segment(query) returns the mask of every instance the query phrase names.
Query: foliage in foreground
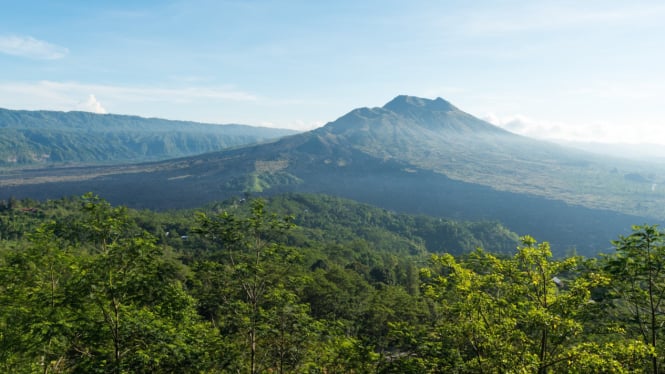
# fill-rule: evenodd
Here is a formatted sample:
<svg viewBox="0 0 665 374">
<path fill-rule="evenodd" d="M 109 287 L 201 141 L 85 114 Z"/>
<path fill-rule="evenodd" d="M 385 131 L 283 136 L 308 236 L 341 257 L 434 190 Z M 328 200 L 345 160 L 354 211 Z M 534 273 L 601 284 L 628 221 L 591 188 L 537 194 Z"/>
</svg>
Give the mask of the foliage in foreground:
<svg viewBox="0 0 665 374">
<path fill-rule="evenodd" d="M 661 372 L 663 363 L 663 300 L 665 293 L 665 235 L 655 226 L 633 227 L 633 233 L 614 242 L 616 254 L 598 259 L 575 257 L 553 260 L 549 245 L 526 236 L 513 254 L 494 254 L 481 249 L 455 256 L 445 252 L 427 255 L 413 244 L 387 249 L 368 244 L 372 233 L 360 230 L 326 229 L 299 231 L 292 216 L 269 213 L 265 201 L 255 200 L 192 215 L 173 212 L 163 217 L 112 206 L 98 197 L 87 195 L 78 200 L 42 203 L 39 209 L 5 205 L 0 255 L 0 371 L 20 373 L 154 373 L 167 372 L 424 373 L 529 372 L 540 373 Z M 315 220 L 320 213 L 303 215 L 300 219 Z M 365 216 L 366 222 L 387 218 Z M 287 199 L 278 204 L 294 207 Z"/>
</svg>

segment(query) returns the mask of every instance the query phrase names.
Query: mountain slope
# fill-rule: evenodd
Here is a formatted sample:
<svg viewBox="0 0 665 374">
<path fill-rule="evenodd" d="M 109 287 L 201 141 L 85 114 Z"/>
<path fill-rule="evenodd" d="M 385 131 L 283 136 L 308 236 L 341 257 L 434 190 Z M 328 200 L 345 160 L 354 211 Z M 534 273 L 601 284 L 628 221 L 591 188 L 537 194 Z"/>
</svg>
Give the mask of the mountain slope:
<svg viewBox="0 0 665 374">
<path fill-rule="evenodd" d="M 665 181 L 663 170 L 618 159 L 605 159 L 582 152 L 512 134 L 461 111 L 442 99 L 431 100 L 399 95 L 384 107 L 356 109 L 321 128 L 309 132 L 286 137 L 274 142 L 175 160 L 137 165 L 129 167 L 34 170 L 0 177 L 0 192 L 5 196 L 47 198 L 93 191 L 113 202 L 148 208 L 192 207 L 213 200 L 246 193 L 314 192 L 341 196 L 400 211 L 471 220 L 498 220 L 517 233 L 534 235 L 537 239 L 551 241 L 561 254 L 564 249 L 575 247 L 582 253 L 593 254 L 609 247 L 609 241 L 635 224 L 657 221 L 663 214 L 660 208 L 665 200 L 665 193 L 659 185 Z"/>
<path fill-rule="evenodd" d="M 528 193 L 541 196 L 565 200 L 571 203 L 587 205 L 600 193 L 598 186 L 604 184 L 616 184 L 616 191 L 636 188 L 622 177 L 620 170 L 641 170 L 638 164 L 616 159 L 610 160 L 565 147 L 512 134 L 463 112 L 441 99 L 429 100 L 400 96 L 381 108 L 355 110 L 325 127 L 316 131 L 318 136 L 325 139 L 335 138 L 340 144 L 347 144 L 375 157 L 405 161 L 412 165 L 444 174 L 453 179 L 490 186 L 499 190 Z M 593 206 L 608 209 L 616 209 L 618 202 L 610 196 L 615 192 L 610 190 L 601 201 L 596 201 Z M 665 182 L 661 175 L 655 183 Z M 626 206 L 622 211 L 631 211 L 631 206 Z M 642 186 L 646 193 L 650 186 Z M 632 212 L 642 211 L 634 208 Z"/>
<path fill-rule="evenodd" d="M 27 111 L 0 109 L 0 167 L 9 167 L 52 164 L 77 163 L 117 163 L 140 162 L 173 158 L 215 151 L 230 147 L 255 143 L 295 133 L 291 130 L 264 128 L 241 125 L 216 125 L 130 116 L 81 112 Z"/>
</svg>

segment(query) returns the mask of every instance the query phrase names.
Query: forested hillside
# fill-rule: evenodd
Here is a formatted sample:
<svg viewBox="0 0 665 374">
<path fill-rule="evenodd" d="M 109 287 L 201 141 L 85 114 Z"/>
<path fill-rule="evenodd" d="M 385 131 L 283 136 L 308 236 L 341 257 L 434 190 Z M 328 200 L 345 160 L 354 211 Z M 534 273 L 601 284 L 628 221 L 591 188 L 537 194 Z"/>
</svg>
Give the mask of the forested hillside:
<svg viewBox="0 0 665 374">
<path fill-rule="evenodd" d="M 173 121 L 133 116 L 80 112 L 30 111 L 0 109 L 0 167 L 35 166 L 71 164 L 124 163 L 133 163 L 166 159 L 206 153 L 230 147 L 251 144 L 296 133 L 291 130 L 265 128 L 242 125 L 215 125 L 184 121 Z"/>
<path fill-rule="evenodd" d="M 317 195 L 280 195 L 268 201 L 238 198 L 193 211 L 151 212 L 115 207 L 90 193 L 82 198 L 47 201 L 9 200 L 0 205 L 0 370 L 9 373 L 168 373 L 239 373 L 322 373 L 633 372 L 660 372 L 663 362 L 662 303 L 665 292 L 665 235 L 653 226 L 634 227 L 632 235 L 617 238 L 614 254 L 596 260 L 577 257 L 553 259 L 548 245 L 525 235 L 517 244 L 514 235 L 495 223 L 466 223 L 397 214 L 348 201 Z"/>
</svg>

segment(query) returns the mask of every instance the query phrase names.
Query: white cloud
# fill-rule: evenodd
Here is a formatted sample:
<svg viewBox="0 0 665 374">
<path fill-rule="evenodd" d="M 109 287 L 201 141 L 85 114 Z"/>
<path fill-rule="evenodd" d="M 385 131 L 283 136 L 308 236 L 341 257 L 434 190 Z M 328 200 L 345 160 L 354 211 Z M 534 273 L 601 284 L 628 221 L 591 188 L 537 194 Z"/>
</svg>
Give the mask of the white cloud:
<svg viewBox="0 0 665 374">
<path fill-rule="evenodd" d="M 1 53 L 34 59 L 53 60 L 62 58 L 69 53 L 68 49 L 45 41 L 39 40 L 29 36 L 5 35 L 0 37 L 0 53 Z"/>
<path fill-rule="evenodd" d="M 481 118 L 491 123 L 517 134 L 533 138 L 549 140 L 558 140 L 580 142 L 617 143 L 636 144 L 645 142 L 645 134 L 651 134 L 647 142 L 665 144 L 665 129 L 659 125 L 646 123 L 638 125 L 625 124 L 621 125 L 614 123 L 604 122 L 582 123 L 569 123 L 538 120 L 522 115 L 497 116 L 491 113 Z"/>
<path fill-rule="evenodd" d="M 558 140 L 583 141 L 608 141 L 608 135 L 603 126 L 597 125 L 593 125 L 577 126 L 567 123 L 536 120 L 520 114 L 501 117 L 492 114 L 487 114 L 483 119 L 505 129 L 514 133 L 534 138 Z"/>
<path fill-rule="evenodd" d="M 106 110 L 93 94 L 90 94 L 87 100 L 78 104 L 77 108 L 78 110 L 96 113 L 99 114 L 106 114 L 107 112 Z"/>
</svg>

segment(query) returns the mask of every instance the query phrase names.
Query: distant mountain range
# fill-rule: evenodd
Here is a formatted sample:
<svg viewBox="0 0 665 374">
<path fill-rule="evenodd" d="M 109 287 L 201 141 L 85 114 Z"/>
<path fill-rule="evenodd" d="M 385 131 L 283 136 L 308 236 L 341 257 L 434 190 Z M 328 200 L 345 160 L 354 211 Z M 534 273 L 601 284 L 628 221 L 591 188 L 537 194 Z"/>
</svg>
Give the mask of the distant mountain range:
<svg viewBox="0 0 665 374">
<path fill-rule="evenodd" d="M 0 167 L 18 167 L 46 165 L 116 163 L 140 162 L 181 157 L 216 151 L 230 147 L 255 143 L 296 133 L 292 130 L 265 128 L 242 125 L 217 125 L 132 116 L 83 112 L 31 111 L 0 109 Z"/>
<path fill-rule="evenodd" d="M 492 220 L 501 222 L 512 231 L 552 242 L 559 255 L 570 248 L 591 256 L 609 247 L 609 241 L 630 230 L 630 225 L 661 221 L 665 216 L 665 171 L 662 165 L 649 165 L 616 158 L 612 159 L 557 145 L 512 134 L 462 111 L 441 98 L 432 100 L 408 96 L 399 96 L 382 107 L 356 109 L 319 129 L 285 137 L 273 142 L 172 160 L 127 166 L 75 168 L 55 168 L 18 172 L 0 177 L 0 196 L 50 198 L 92 191 L 114 202 L 136 207 L 161 209 L 198 206 L 207 202 L 245 194 L 276 194 L 286 192 L 308 192 L 330 194 L 357 200 L 392 210 L 469 220 Z"/>
</svg>

